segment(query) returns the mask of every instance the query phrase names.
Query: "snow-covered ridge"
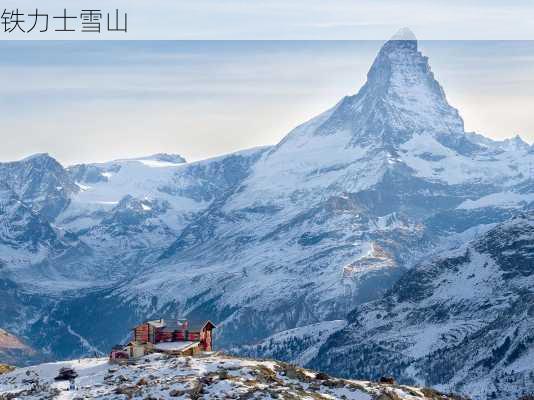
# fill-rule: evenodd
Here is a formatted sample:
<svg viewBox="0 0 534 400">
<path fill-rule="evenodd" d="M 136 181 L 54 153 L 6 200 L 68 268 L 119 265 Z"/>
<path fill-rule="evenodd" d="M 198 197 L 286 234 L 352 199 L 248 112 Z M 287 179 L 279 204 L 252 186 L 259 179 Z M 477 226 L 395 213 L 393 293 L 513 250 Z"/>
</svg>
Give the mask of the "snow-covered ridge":
<svg viewBox="0 0 534 400">
<path fill-rule="evenodd" d="M 45 364 L 16 370 L 0 376 L 0 397 L 35 400 L 46 398 L 74 399 L 81 398 L 115 399 L 119 398 L 172 399 L 204 399 L 245 398 L 264 399 L 282 398 L 295 399 L 322 399 L 371 400 L 383 395 L 385 399 L 420 400 L 435 399 L 438 393 L 429 389 L 368 382 L 337 379 L 276 361 L 259 361 L 251 359 L 234 358 L 215 353 L 194 357 L 166 357 L 159 355 L 151 355 L 131 365 L 120 366 L 109 364 L 107 359 L 86 359 L 50 364 Z M 69 381 L 55 382 L 54 378 L 62 367 L 74 368 L 78 374 L 74 390 L 69 390 Z M 439 399 L 448 400 L 447 395 Z"/>
</svg>

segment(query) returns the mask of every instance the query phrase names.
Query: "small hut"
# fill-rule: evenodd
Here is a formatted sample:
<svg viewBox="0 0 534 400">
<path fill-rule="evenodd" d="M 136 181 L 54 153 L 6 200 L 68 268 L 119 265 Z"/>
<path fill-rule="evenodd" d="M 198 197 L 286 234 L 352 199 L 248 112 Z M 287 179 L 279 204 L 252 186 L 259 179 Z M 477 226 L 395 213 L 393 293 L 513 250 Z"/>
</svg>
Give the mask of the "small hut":
<svg viewBox="0 0 534 400">
<path fill-rule="evenodd" d="M 122 362 L 141 357 L 150 352 L 160 352 L 175 355 L 193 355 L 201 352 L 213 350 L 213 337 L 212 332 L 215 326 L 211 321 L 205 321 L 198 323 L 191 323 L 185 319 L 162 318 L 160 319 L 147 321 L 137 326 L 133 330 L 133 340 L 126 345 L 119 345 L 114 347 L 110 354 L 110 361 L 115 362 Z"/>
<path fill-rule="evenodd" d="M 150 344 L 154 345 L 154 349 L 159 350 L 157 345 L 161 343 L 181 343 L 181 346 L 176 345 L 172 348 L 177 349 L 187 342 L 192 342 L 188 344 L 188 350 L 191 346 L 199 348 L 194 352 L 205 351 L 213 351 L 212 341 L 213 339 L 212 332 L 215 326 L 210 320 L 197 323 L 189 323 L 189 321 L 184 319 L 162 319 L 147 321 L 134 328 L 133 333 L 134 341 L 143 344 Z M 159 346 L 160 349 L 170 346 Z"/>
<path fill-rule="evenodd" d="M 109 357 L 111 362 L 121 362 L 126 361 L 144 356 L 147 352 L 147 347 L 139 342 L 133 341 L 125 345 L 117 345 L 113 347 Z"/>
</svg>

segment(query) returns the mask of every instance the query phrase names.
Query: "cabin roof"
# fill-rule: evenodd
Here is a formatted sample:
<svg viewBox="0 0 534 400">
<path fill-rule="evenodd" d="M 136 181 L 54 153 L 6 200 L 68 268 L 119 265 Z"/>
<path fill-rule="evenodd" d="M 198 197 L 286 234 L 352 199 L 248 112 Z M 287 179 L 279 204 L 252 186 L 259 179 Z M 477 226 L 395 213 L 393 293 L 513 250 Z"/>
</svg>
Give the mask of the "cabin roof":
<svg viewBox="0 0 534 400">
<path fill-rule="evenodd" d="M 160 328 L 165 326 L 165 320 L 163 319 L 159 319 L 157 320 L 147 321 L 146 323 L 156 328 Z"/>
<path fill-rule="evenodd" d="M 201 343 L 197 341 L 180 341 L 178 342 L 161 342 L 154 345 L 154 349 L 158 350 L 167 351 L 184 351 L 191 347 L 197 346 Z"/>
</svg>

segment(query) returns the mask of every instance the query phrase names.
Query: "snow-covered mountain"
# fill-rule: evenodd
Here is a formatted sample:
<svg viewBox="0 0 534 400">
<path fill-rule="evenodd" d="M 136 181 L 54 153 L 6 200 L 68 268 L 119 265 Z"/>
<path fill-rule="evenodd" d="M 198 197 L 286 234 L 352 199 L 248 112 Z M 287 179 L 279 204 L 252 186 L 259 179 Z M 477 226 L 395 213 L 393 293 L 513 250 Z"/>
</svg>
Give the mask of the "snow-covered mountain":
<svg viewBox="0 0 534 400">
<path fill-rule="evenodd" d="M 73 399 L 89 398 L 108 399 L 128 398 L 159 399 L 293 399 L 297 400 L 322 399 L 370 400 L 374 399 L 423 400 L 453 400 L 457 397 L 443 395 L 431 389 L 339 379 L 279 362 L 234 358 L 219 354 L 207 354 L 200 357 L 170 357 L 154 354 L 141 359 L 133 365 L 109 365 L 107 358 L 96 358 L 38 365 L 33 367 L 19 369 L 0 376 L 0 398 L 33 400 L 58 398 Z M 69 381 L 53 381 L 61 368 L 73 368 L 78 375 L 74 390 L 69 390 Z"/>
<path fill-rule="evenodd" d="M 267 148 L 258 148 L 195 163 L 186 163 L 180 156 L 164 154 L 100 164 L 82 165 L 64 168 L 45 154 L 20 161 L 0 165 L 0 171 L 8 170 L 12 176 L 33 176 L 32 186 L 41 188 L 44 194 L 38 197 L 22 196 L 21 183 L 12 179 L 3 180 L 0 199 L 0 266 L 2 273 L 0 280 L 0 295 L 4 301 L 0 304 L 1 326 L 19 334 L 50 356 L 59 357 L 108 349 L 108 341 L 93 347 L 100 333 L 85 329 L 97 326 L 101 320 L 101 308 L 106 309 L 104 315 L 115 321 L 113 341 L 121 340 L 131 323 L 137 322 L 139 314 L 127 312 L 129 323 L 118 320 L 115 314 L 122 306 L 107 301 L 105 293 L 136 274 L 159 257 L 175 240 L 181 230 L 233 188 L 247 172 L 249 167 Z M 41 214 L 34 202 L 47 198 L 46 187 L 55 195 L 58 187 L 48 184 L 58 176 L 62 177 L 65 186 L 74 187 L 66 201 L 60 198 L 55 209 L 62 210 L 53 218 Z M 37 163 L 37 172 L 28 171 L 28 162 Z M 73 324 L 86 324 L 79 333 Z M 84 335 L 95 335 L 88 341 L 84 340 Z M 50 167 L 48 173 L 42 169 L 43 164 Z M 83 318 L 79 318 L 82 309 L 87 315 Z M 91 314 L 91 306 L 99 309 Z"/>
<path fill-rule="evenodd" d="M 415 257 L 420 256 L 451 234 L 501 221 L 531 202 L 529 183 L 530 148 L 489 141 L 471 140 L 457 111 L 449 105 L 424 56 L 419 52 L 416 40 L 392 40 L 383 46 L 369 72 L 367 82 L 357 94 L 343 99 L 331 109 L 292 131 L 276 146 L 264 152 L 238 187 L 184 230 L 146 276 L 136 277 L 115 291 L 121 303 L 135 304 L 134 308 L 149 313 L 165 308 L 183 314 L 210 314 L 223 323 L 220 330 L 220 345 L 230 345 L 256 341 L 276 332 L 313 323 L 341 318 L 357 304 L 378 297 L 403 271 Z M 512 193 L 513 202 L 485 202 L 488 196 L 504 196 Z"/>
<path fill-rule="evenodd" d="M 121 160 L 101 164 L 79 165 L 65 169 L 48 155 L 39 155 L 17 162 L 0 164 L 0 173 L 5 172 L 6 179 L 2 183 L 2 208 L 0 216 L 4 222 L 0 245 L 5 242 L 6 250 L 0 253 L 0 259 L 15 280 L 33 286 L 46 287 L 47 292 L 109 286 L 129 277 L 139 267 L 158 257 L 178 236 L 179 232 L 220 197 L 233 188 L 251 164 L 265 149 L 255 149 L 203 162 L 186 164 L 183 158 L 177 155 L 161 154 L 137 159 Z M 54 209 L 54 214 L 40 212 L 45 203 Z M 6 257 L 20 257 L 12 262 Z"/>
<path fill-rule="evenodd" d="M 48 156 L 40 155 L 17 162 L 1 164 L 2 183 L 0 218 L 2 222 L 0 295 L 9 300 L 8 306 L 0 306 L 2 326 L 26 339 L 28 343 L 59 359 L 107 349 L 125 338 L 130 328 L 141 319 L 172 314 L 196 319 L 208 318 L 218 323 L 216 346 L 258 350 L 263 343 L 282 343 L 289 337 L 306 338 L 310 356 L 321 343 L 310 337 L 309 325 L 319 327 L 327 321 L 341 320 L 358 305 L 380 298 L 399 277 L 431 252 L 465 241 L 534 206 L 533 149 L 519 138 L 498 142 L 474 133 L 466 133 L 459 113 L 449 103 L 412 34 L 383 44 L 370 70 L 366 84 L 355 95 L 344 98 L 327 111 L 294 129 L 276 146 L 254 149 L 189 164 L 182 157 L 166 154 L 64 168 Z"/>
<path fill-rule="evenodd" d="M 317 357 L 307 365 L 347 376 L 357 376 L 369 379 L 392 373 L 405 383 L 425 384 L 468 394 L 477 399 L 495 398 L 514 399 L 523 394 L 534 392 L 534 230 L 534 213 L 530 212 L 500 224 L 472 241 L 440 253 L 407 272 L 382 299 L 362 305 L 349 314 L 349 325 L 333 334 L 320 349 Z"/>
<path fill-rule="evenodd" d="M 49 220 L 53 220 L 65 207 L 69 200 L 70 196 L 78 192 L 79 188 L 74 184 L 66 170 L 54 159 L 47 154 L 37 154 L 17 162 L 3 163 L 0 164 L 0 181 L 4 183 L 13 190 L 15 194 L 21 201 L 31 205 L 33 211 L 37 212 L 43 217 Z"/>
<path fill-rule="evenodd" d="M 60 250 L 65 247 L 57 233 L 46 219 L 39 214 L 32 210 L 32 207 L 22 202 L 19 197 L 4 181 L 0 181 L 0 266 L 16 264 L 29 264 L 34 263 L 49 254 Z"/>
</svg>

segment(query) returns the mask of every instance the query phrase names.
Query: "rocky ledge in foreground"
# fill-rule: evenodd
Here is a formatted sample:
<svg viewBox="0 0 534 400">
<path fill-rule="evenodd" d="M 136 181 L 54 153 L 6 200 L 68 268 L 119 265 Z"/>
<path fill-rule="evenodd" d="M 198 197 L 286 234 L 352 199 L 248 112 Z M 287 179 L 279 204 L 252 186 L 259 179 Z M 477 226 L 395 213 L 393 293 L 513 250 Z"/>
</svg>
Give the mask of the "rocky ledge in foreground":
<svg viewBox="0 0 534 400">
<path fill-rule="evenodd" d="M 140 360 L 134 365 L 120 365 L 109 364 L 106 358 L 97 358 L 45 364 L 16 370 L 0 376 L 0 400 L 17 399 L 127 399 L 137 398 L 146 400 L 175 399 L 307 399 L 313 400 L 328 399 L 378 400 L 457 399 L 431 390 L 390 384 L 338 379 L 280 362 L 236 358 L 214 353 L 193 357 L 170 357 L 159 355 L 152 355 Z M 75 369 L 78 374 L 75 390 L 68 390 L 69 382 L 58 382 L 54 380 L 60 369 L 66 367 Z"/>
</svg>

